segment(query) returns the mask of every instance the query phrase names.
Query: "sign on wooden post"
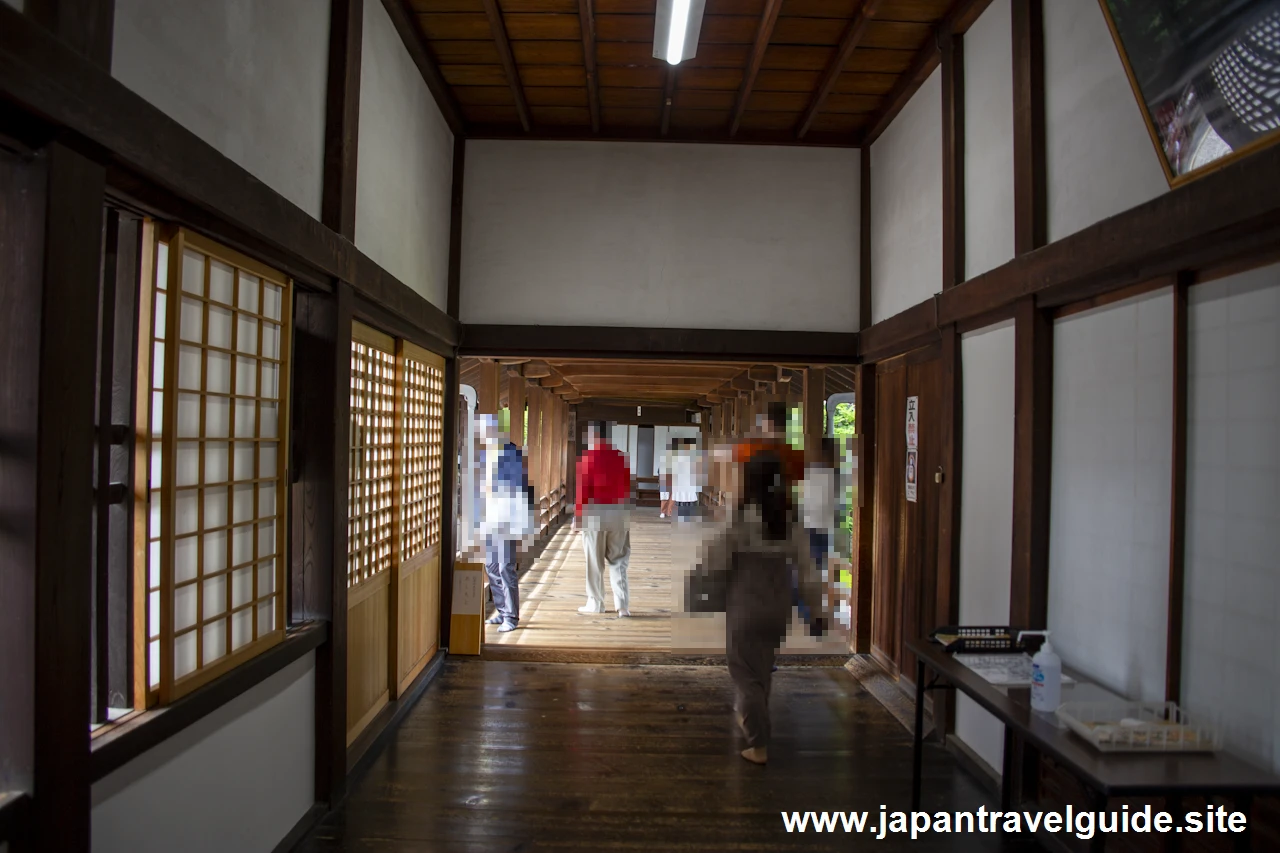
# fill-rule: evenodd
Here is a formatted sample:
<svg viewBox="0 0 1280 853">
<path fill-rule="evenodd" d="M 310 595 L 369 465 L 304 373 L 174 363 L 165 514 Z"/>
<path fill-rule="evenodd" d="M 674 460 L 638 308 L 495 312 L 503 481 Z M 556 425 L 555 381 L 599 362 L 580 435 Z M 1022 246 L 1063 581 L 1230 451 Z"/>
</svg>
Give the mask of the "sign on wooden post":
<svg viewBox="0 0 1280 853">
<path fill-rule="evenodd" d="M 906 485 L 905 492 L 907 501 L 916 502 L 917 498 L 917 480 L 919 475 L 918 456 L 918 396 L 908 396 L 906 404 Z"/>
</svg>

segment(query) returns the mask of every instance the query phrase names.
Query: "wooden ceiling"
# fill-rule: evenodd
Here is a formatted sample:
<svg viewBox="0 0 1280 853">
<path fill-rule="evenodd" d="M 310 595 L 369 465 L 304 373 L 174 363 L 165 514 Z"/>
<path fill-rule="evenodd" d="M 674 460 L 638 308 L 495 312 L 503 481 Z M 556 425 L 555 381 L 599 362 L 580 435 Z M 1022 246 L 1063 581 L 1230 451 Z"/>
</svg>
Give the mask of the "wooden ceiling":
<svg viewBox="0 0 1280 853">
<path fill-rule="evenodd" d="M 696 407 L 700 404 L 713 404 L 736 398 L 740 392 L 765 389 L 779 395 L 803 396 L 803 371 L 800 365 L 746 365 L 738 363 L 643 361 L 616 359 L 562 359 L 558 360 L 498 359 L 508 376 L 517 376 L 547 389 L 573 403 L 586 402 Z M 826 394 L 840 393 L 854 389 L 852 371 L 847 367 L 828 367 L 826 375 Z M 461 358 L 460 383 L 475 385 L 479 380 L 480 358 Z M 499 396 L 506 398 L 505 382 Z"/>
<path fill-rule="evenodd" d="M 405 0 L 470 138 L 595 138 L 856 145 L 893 113 L 936 63 L 938 34 L 982 2 L 947 0 L 707 0 L 696 57 L 673 67 L 652 55 L 656 0 Z"/>
</svg>

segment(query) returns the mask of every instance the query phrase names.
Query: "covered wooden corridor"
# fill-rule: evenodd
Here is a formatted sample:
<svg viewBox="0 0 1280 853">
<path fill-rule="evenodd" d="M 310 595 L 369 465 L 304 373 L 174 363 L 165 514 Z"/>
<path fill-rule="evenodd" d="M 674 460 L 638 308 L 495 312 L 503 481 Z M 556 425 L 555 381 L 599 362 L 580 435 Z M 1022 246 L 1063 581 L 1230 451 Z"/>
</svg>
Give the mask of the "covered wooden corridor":
<svg viewBox="0 0 1280 853">
<path fill-rule="evenodd" d="M 724 614 L 693 615 L 684 613 L 680 596 L 685 572 L 693 565 L 699 538 L 707 532 L 680 531 L 670 519 L 659 519 L 656 509 L 637 509 L 632 519 L 629 582 L 632 617 L 620 619 L 613 610 L 597 616 L 577 613 L 584 600 L 585 560 L 579 539 L 567 524 L 558 529 L 531 565 L 521 572 L 521 628 L 502 635 L 494 625 L 487 626 L 483 656 L 488 659 L 513 660 L 620 662 L 665 662 L 673 656 L 718 656 L 724 654 Z M 842 664 L 849 654 L 847 640 L 837 637 L 819 640 L 802 635 L 799 619 L 782 649 L 784 655 L 819 656 L 822 663 Z"/>
</svg>

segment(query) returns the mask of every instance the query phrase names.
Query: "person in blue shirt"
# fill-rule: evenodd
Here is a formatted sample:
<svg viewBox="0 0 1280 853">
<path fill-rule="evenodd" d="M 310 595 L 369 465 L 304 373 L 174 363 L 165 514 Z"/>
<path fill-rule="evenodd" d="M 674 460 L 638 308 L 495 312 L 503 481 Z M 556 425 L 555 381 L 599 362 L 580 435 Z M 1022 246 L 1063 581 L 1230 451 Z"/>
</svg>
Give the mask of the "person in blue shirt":
<svg viewBox="0 0 1280 853">
<path fill-rule="evenodd" d="M 480 427 L 482 441 L 480 482 L 482 491 L 484 513 L 481 525 L 486 551 L 486 571 L 496 612 L 486 622 L 500 626 L 497 631 L 504 633 L 514 630 L 519 624 L 519 599 L 517 561 L 518 547 L 532 532 L 531 491 L 528 482 L 521 450 L 499 433 L 496 417 L 482 416 Z"/>
</svg>

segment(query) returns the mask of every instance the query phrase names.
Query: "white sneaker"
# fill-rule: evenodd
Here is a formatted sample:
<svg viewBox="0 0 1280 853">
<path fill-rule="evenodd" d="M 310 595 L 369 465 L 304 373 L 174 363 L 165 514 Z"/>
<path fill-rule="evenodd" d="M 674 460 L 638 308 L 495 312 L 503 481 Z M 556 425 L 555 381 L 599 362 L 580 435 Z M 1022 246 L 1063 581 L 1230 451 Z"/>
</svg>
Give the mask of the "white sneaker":
<svg viewBox="0 0 1280 853">
<path fill-rule="evenodd" d="M 593 608 L 587 605 L 585 605 L 577 609 L 577 612 L 588 615 L 597 615 L 603 613 L 604 609 L 599 609 Z"/>
<path fill-rule="evenodd" d="M 620 609 L 618 612 L 618 616 L 621 618 L 628 618 L 631 616 L 631 612 L 627 609 Z"/>
</svg>

